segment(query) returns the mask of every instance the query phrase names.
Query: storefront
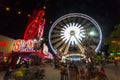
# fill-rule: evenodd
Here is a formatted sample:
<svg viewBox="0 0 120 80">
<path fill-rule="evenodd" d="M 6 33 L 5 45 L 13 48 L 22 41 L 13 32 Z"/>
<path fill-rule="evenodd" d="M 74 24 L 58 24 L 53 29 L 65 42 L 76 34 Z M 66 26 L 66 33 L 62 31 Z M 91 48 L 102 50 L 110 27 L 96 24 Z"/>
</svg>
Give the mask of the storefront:
<svg viewBox="0 0 120 80">
<path fill-rule="evenodd" d="M 42 46 L 40 42 L 42 41 L 33 40 L 29 40 L 19 39 L 15 40 L 7 37 L 1 36 L 0 37 L 0 52 L 3 52 L 0 54 L 2 61 L 3 61 L 8 65 L 12 65 L 13 67 L 14 68 L 20 65 L 23 60 L 25 61 L 26 59 L 27 61 L 31 58 L 34 58 L 32 59 L 32 63 L 33 65 L 37 64 L 41 64 L 42 60 L 45 58 L 52 58 L 52 55 L 48 54 L 49 53 L 48 50 L 47 44 L 46 46 L 43 42 Z M 37 57 L 38 59 L 35 58 Z"/>
<path fill-rule="evenodd" d="M 14 39 L 0 35 L 0 70 L 4 70 L 7 66 L 7 64 L 9 53 L 13 52 L 12 51 L 14 40 Z"/>
<path fill-rule="evenodd" d="M 41 61 L 41 57 L 42 59 L 45 55 L 46 56 L 43 52 L 41 46 L 39 45 L 38 47 L 39 42 L 37 41 L 32 40 L 28 40 L 18 39 L 19 40 L 15 40 L 13 46 L 12 52 L 9 59 L 11 61 L 8 61 L 12 63 L 10 64 L 14 67 L 13 68 L 19 67 L 24 61 L 30 63 L 32 64 L 30 65 L 37 65 L 35 64 L 40 65 Z"/>
</svg>

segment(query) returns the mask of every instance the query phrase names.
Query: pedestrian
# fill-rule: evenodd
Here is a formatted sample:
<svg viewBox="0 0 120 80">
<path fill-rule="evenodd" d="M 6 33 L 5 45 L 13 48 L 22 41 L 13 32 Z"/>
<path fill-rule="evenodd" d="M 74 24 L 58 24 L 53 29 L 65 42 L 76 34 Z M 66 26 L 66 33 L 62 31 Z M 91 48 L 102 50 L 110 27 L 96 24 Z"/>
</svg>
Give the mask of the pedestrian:
<svg viewBox="0 0 120 80">
<path fill-rule="evenodd" d="M 64 67 L 65 71 L 64 72 L 65 77 L 65 80 L 68 80 L 68 68 L 66 64 Z"/>
<path fill-rule="evenodd" d="M 13 74 L 15 78 L 15 80 L 23 80 L 24 76 L 25 76 L 24 73 L 25 73 L 27 69 L 25 64 L 22 64 L 20 68 L 16 70 Z"/>
<path fill-rule="evenodd" d="M 4 80 L 9 80 L 7 79 L 11 78 L 12 70 L 13 72 L 11 65 L 7 70 L 4 76 Z"/>
<path fill-rule="evenodd" d="M 62 63 L 60 65 L 60 71 L 61 79 L 59 80 L 64 80 L 65 74 L 65 69 Z"/>
<path fill-rule="evenodd" d="M 56 57 L 54 59 L 54 68 L 57 69 L 58 67 L 58 61 Z"/>
<path fill-rule="evenodd" d="M 106 76 L 106 73 L 103 67 L 101 67 L 100 71 L 101 75 Z"/>
<path fill-rule="evenodd" d="M 100 72 L 100 76 L 101 80 L 102 78 L 106 80 L 108 79 L 106 73 L 105 69 L 102 67 L 101 66 Z"/>
<path fill-rule="evenodd" d="M 75 80 L 79 80 L 80 75 L 79 77 L 79 71 L 77 66 L 75 64 L 74 66 L 74 78 Z"/>
<path fill-rule="evenodd" d="M 80 70 L 80 78 L 81 80 L 85 80 L 85 71 L 84 67 L 81 67 Z"/>
<path fill-rule="evenodd" d="M 74 73 L 74 67 L 73 63 L 70 63 L 69 68 L 69 73 L 70 77 L 69 78 L 70 80 L 74 80 L 74 76 L 75 78 Z"/>
</svg>

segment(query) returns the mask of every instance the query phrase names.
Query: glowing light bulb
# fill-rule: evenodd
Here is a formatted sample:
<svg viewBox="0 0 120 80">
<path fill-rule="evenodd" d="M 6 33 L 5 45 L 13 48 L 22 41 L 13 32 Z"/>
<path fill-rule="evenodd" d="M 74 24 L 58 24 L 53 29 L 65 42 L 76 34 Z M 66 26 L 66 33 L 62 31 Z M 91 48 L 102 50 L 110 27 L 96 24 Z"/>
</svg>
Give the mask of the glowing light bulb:
<svg viewBox="0 0 120 80">
<path fill-rule="evenodd" d="M 4 8 L 7 10 L 5 11 L 10 11 L 10 8 L 8 7 Z"/>
<path fill-rule="evenodd" d="M 30 17 L 30 14 L 26 15 L 29 17 Z"/>
<path fill-rule="evenodd" d="M 46 6 L 43 6 L 43 9 L 46 9 Z"/>
<path fill-rule="evenodd" d="M 21 14 L 21 11 L 17 11 L 18 14 Z"/>
</svg>

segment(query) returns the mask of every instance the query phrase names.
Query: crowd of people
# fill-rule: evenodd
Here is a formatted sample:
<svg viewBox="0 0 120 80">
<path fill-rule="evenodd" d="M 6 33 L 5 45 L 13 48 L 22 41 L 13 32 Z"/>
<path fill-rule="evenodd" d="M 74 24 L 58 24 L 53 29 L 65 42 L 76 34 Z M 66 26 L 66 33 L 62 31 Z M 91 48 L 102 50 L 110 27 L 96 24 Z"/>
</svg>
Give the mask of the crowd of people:
<svg viewBox="0 0 120 80">
<path fill-rule="evenodd" d="M 60 71 L 61 79 L 59 80 L 92 80 L 90 79 L 99 80 L 108 80 L 107 77 L 106 72 L 103 66 L 99 67 L 97 67 L 97 66 L 93 64 L 89 64 L 82 66 L 76 65 L 73 63 L 69 64 L 61 63 L 60 65 L 60 69 L 59 67 Z"/>
<path fill-rule="evenodd" d="M 60 80 L 92 80 L 90 79 L 95 80 L 108 80 L 107 77 L 106 72 L 103 66 L 98 66 L 92 63 L 88 63 L 81 65 L 74 63 L 76 62 L 67 63 L 59 62 L 59 60 L 56 60 L 54 63 L 55 66 L 54 67 L 55 69 L 59 69 L 60 73 Z M 21 66 L 20 68 L 15 71 L 12 70 L 12 66 L 11 68 L 10 66 L 6 72 L 5 77 L 4 75 L 4 80 L 9 80 L 7 79 L 11 77 L 11 72 L 14 76 L 15 80 L 23 80 L 24 77 L 24 80 L 28 80 L 29 77 L 30 79 L 35 77 L 36 79 L 37 77 L 40 78 L 39 76 L 41 76 L 41 73 L 43 73 L 44 73 L 43 75 L 45 75 L 45 74 L 44 71 L 42 72 L 39 69 L 40 68 L 34 67 L 30 67 L 30 65 L 28 65 L 25 61 Z"/>
<path fill-rule="evenodd" d="M 23 62 L 20 66 L 19 68 L 13 69 L 12 66 L 8 66 L 10 67 L 6 70 L 6 72 L 4 76 L 4 80 L 34 80 L 34 79 L 38 80 L 42 80 L 45 76 L 45 70 L 36 65 L 32 66 L 31 66 L 25 61 L 23 61 Z"/>
</svg>

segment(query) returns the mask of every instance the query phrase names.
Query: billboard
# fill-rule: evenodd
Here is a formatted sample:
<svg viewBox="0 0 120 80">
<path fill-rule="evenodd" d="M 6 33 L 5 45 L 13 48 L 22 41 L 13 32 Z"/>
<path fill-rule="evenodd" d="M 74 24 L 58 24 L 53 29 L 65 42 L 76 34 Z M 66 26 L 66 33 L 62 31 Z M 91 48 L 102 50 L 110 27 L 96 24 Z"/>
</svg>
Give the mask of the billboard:
<svg viewBox="0 0 120 80">
<path fill-rule="evenodd" d="M 0 52 L 2 52 L 7 53 L 12 52 L 13 47 L 14 39 L 13 39 L 0 35 Z"/>
</svg>

